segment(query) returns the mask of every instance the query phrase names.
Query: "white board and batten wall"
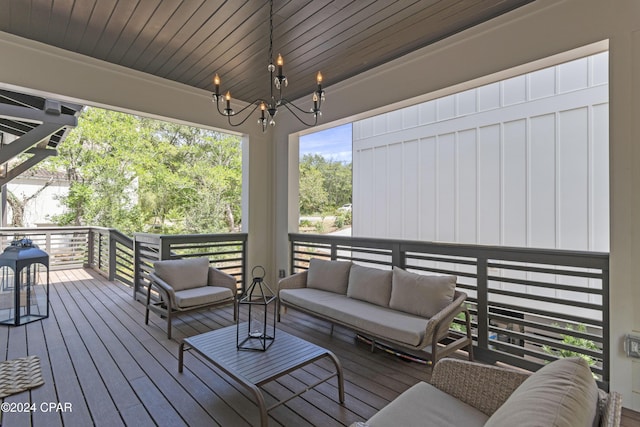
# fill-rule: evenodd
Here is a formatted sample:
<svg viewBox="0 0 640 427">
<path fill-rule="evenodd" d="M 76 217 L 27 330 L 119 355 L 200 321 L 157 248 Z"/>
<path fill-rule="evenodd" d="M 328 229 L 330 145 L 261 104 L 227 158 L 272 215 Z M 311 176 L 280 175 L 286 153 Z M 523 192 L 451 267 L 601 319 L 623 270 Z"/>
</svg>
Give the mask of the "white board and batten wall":
<svg viewBox="0 0 640 427">
<path fill-rule="evenodd" d="M 353 235 L 386 238 L 491 245 L 609 252 L 608 52 L 598 54 L 358 121 L 353 123 Z M 563 296 L 593 302 L 601 302 L 599 297 L 580 294 Z M 560 296 L 560 291 L 530 288 L 529 292 Z M 600 287 L 601 283 L 588 283 L 582 285 Z M 517 285 L 493 284 L 501 287 Z"/>
</svg>

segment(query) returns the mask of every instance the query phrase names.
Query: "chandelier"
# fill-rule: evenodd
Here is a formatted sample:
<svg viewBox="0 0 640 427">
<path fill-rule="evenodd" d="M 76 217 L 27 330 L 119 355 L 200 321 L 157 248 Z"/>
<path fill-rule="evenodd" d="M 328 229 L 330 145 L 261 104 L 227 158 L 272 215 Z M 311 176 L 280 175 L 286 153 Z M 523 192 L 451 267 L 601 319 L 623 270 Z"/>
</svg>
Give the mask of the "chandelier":
<svg viewBox="0 0 640 427">
<path fill-rule="evenodd" d="M 319 71 L 316 78 L 318 86 L 312 95 L 313 107 L 307 111 L 299 107 L 284 97 L 282 91 L 288 84 L 287 78 L 283 74 L 284 58 L 279 53 L 274 66 L 273 55 L 273 0 L 270 0 L 269 25 L 269 54 L 267 70 L 269 75 L 270 98 L 266 99 L 259 98 L 250 103 L 237 112 L 231 108 L 231 95 L 228 90 L 223 97 L 220 92 L 221 78 L 216 73 L 213 80 L 215 88 L 213 95 L 213 101 L 216 105 L 219 114 L 227 117 L 230 126 L 241 126 L 259 108 L 261 113 L 258 122 L 264 133 L 267 129 L 267 125 L 276 126 L 275 117 L 280 107 L 285 108 L 305 126 L 315 126 L 321 113 L 321 106 L 326 97 L 322 86 L 322 75 Z M 220 104 L 223 99 L 226 103 L 225 107 L 221 110 Z M 232 122 L 233 117 L 239 117 L 237 122 Z M 305 116 L 313 116 L 306 121 Z"/>
</svg>

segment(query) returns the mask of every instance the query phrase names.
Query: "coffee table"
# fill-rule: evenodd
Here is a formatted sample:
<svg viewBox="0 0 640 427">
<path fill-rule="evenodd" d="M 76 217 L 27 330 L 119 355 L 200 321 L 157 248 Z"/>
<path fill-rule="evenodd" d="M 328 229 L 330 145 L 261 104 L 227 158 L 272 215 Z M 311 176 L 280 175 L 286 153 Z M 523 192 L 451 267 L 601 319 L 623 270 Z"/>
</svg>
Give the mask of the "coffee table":
<svg viewBox="0 0 640 427">
<path fill-rule="evenodd" d="M 341 363 L 331 351 L 279 330 L 272 344 L 267 351 L 256 351 L 238 350 L 236 346 L 236 325 L 235 325 L 186 338 L 179 344 L 178 371 L 183 373 L 183 361 L 184 351 L 194 350 L 220 370 L 248 389 L 253 394 L 259 408 L 262 427 L 266 427 L 268 423 L 268 412 L 320 384 L 336 376 L 338 380 L 339 403 L 344 403 L 344 381 Z M 335 364 L 336 372 L 308 386 L 304 389 L 267 407 L 260 387 L 267 383 L 327 356 Z"/>
</svg>

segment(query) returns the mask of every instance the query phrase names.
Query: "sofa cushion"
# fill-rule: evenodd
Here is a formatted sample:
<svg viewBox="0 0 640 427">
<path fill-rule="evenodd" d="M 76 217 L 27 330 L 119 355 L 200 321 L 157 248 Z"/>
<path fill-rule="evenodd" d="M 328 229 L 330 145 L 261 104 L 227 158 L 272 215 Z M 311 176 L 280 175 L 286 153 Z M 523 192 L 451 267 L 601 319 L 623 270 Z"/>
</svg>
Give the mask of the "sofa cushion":
<svg viewBox="0 0 640 427">
<path fill-rule="evenodd" d="M 167 283 L 176 291 L 206 286 L 208 282 L 209 259 L 203 257 L 199 258 L 194 258 L 167 260 L 153 262 L 155 274 Z"/>
<path fill-rule="evenodd" d="M 178 308 L 183 309 L 205 304 L 211 304 L 228 299 L 232 299 L 233 295 L 232 291 L 229 288 L 213 286 L 206 286 L 204 287 L 193 288 L 179 291 L 175 293 L 175 301 Z"/>
<path fill-rule="evenodd" d="M 449 427 L 453 426 L 476 427 L 483 426 L 487 420 L 488 416 L 471 406 L 424 382 L 419 382 L 404 392 L 366 422 L 367 427 L 388 427 L 392 426 L 413 427 Z M 520 426 L 515 424 L 512 426 Z"/>
<path fill-rule="evenodd" d="M 522 383 L 507 400 L 490 418 L 486 423 L 486 427 L 509 427 L 513 426 L 526 427 L 542 426 L 563 427 L 591 427 L 595 416 L 598 402 L 598 388 L 586 361 L 580 358 L 576 357 L 557 360 L 543 367 Z"/>
<path fill-rule="evenodd" d="M 353 298 L 372 303 L 381 306 L 388 307 L 391 293 L 391 289 L 392 271 L 373 268 L 353 264 L 350 270 L 347 291 L 347 296 Z"/>
<path fill-rule="evenodd" d="M 373 336 L 382 337 L 413 347 L 418 347 L 424 337 L 428 320 L 418 316 L 397 311 L 335 293 L 316 289 L 304 288 L 302 289 L 281 289 L 279 295 L 282 303 L 296 306 L 325 317 L 331 318 L 337 323 L 343 324 Z"/>
<path fill-rule="evenodd" d="M 341 294 L 346 294 L 348 284 L 349 274 L 351 266 L 351 262 L 337 261 L 330 261 L 317 258 L 310 259 L 307 280 L 307 287 L 324 290 Z"/>
<path fill-rule="evenodd" d="M 441 276 L 416 274 L 394 267 L 392 277 L 392 287 L 389 307 L 394 309 L 429 318 L 436 314 L 453 301 L 457 277 L 446 275 Z"/>
</svg>

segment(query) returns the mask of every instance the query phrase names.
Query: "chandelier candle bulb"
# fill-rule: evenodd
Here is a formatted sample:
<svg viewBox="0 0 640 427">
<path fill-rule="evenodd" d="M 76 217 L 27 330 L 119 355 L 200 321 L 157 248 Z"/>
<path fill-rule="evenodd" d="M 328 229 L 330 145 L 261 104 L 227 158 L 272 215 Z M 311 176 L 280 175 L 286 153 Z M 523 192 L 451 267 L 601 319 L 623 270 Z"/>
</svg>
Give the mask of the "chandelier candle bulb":
<svg viewBox="0 0 640 427">
<path fill-rule="evenodd" d="M 215 93 L 216 97 L 217 96 L 219 95 L 220 79 L 217 73 L 216 73 L 214 77 Z"/>
<path fill-rule="evenodd" d="M 228 91 L 225 96 L 226 102 L 226 109 L 229 110 L 230 110 L 230 104 L 231 96 L 229 91 Z"/>
<path fill-rule="evenodd" d="M 283 69 L 283 63 L 284 65 L 283 57 L 279 54 L 276 61 L 277 62 L 278 70 L 278 76 L 281 77 L 282 77 Z"/>
</svg>

